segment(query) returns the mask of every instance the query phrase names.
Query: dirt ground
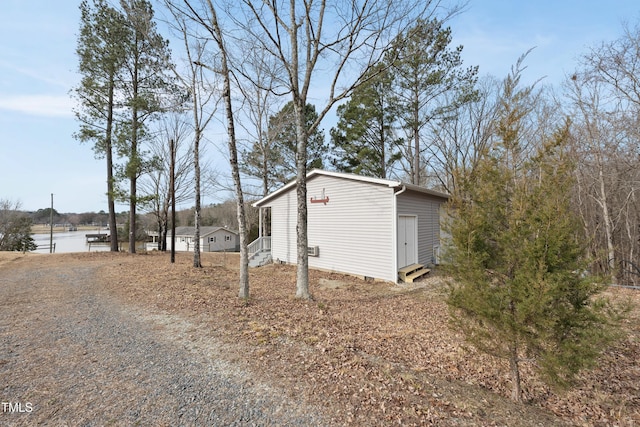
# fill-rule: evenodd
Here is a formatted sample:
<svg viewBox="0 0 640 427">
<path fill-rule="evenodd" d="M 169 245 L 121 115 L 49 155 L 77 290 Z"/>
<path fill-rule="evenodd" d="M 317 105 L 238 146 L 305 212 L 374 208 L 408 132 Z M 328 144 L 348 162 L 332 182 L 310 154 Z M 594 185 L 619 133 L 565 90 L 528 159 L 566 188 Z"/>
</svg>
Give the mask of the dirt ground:
<svg viewBox="0 0 640 427">
<path fill-rule="evenodd" d="M 509 401 L 510 384 L 507 364 L 477 353 L 464 345 L 461 337 L 450 331 L 443 297 L 445 282 L 436 272 L 413 286 L 401 287 L 386 283 L 365 281 L 343 275 L 310 270 L 310 288 L 315 300 L 306 302 L 295 299 L 295 266 L 271 265 L 251 270 L 251 296 L 248 302 L 238 299 L 238 254 L 203 254 L 203 269 L 193 269 L 191 254 L 178 254 L 176 264 L 170 264 L 168 254 L 149 253 L 136 255 L 104 253 L 63 254 L 48 255 L 0 253 L 0 270 L 63 265 L 70 269 L 95 266 L 90 280 L 118 302 L 153 317 L 165 317 L 169 332 L 197 351 L 206 348 L 208 339 L 223 343 L 223 349 L 214 356 L 239 366 L 258 381 L 283 387 L 291 395 L 327 409 L 338 425 L 493 425 L 522 426 L 545 425 L 640 426 L 640 310 L 637 304 L 625 322 L 626 337 L 603 356 L 594 370 L 582 374 L 574 388 L 562 394 L 555 394 L 524 368 L 525 405 Z M 611 298 L 640 302 L 640 292 L 621 289 L 610 289 Z"/>
</svg>

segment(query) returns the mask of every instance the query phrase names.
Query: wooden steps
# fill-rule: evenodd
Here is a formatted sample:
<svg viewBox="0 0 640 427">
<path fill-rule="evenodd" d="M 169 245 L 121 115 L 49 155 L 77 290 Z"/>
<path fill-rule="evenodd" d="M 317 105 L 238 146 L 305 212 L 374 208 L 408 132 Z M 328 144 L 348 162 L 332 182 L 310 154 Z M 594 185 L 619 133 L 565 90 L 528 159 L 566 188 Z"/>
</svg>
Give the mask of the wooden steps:
<svg viewBox="0 0 640 427">
<path fill-rule="evenodd" d="M 413 283 L 414 280 L 430 272 L 430 269 L 425 268 L 422 264 L 412 264 L 411 265 L 401 268 L 398 272 L 399 279 L 406 283 Z"/>
</svg>

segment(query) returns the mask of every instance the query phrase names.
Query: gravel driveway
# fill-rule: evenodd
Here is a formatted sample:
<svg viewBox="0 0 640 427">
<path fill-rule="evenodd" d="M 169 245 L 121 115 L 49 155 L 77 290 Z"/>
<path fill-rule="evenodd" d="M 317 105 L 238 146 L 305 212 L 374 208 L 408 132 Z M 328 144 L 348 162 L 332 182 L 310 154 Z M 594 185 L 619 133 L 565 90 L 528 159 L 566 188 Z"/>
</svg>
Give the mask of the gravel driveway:
<svg viewBox="0 0 640 427">
<path fill-rule="evenodd" d="M 224 358 L 224 348 L 212 338 L 203 337 L 188 320 L 175 315 L 148 312 L 138 307 L 124 305 L 95 285 L 95 267 L 90 265 L 72 271 L 63 265 L 45 261 L 36 269 L 17 266 L 0 268 L 0 426 L 43 425 L 95 426 L 114 425 L 175 426 L 330 425 L 328 414 L 322 414 L 322 409 L 297 401 L 276 386 L 256 382 L 238 366 Z"/>
</svg>

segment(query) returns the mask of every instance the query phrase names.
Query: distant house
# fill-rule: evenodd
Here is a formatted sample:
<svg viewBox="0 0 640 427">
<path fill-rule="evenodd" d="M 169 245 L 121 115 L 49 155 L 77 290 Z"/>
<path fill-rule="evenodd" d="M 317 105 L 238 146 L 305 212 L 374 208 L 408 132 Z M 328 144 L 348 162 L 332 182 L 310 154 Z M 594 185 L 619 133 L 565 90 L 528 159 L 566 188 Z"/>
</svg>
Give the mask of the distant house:
<svg viewBox="0 0 640 427">
<path fill-rule="evenodd" d="M 200 227 L 200 250 L 204 252 L 239 251 L 239 236 L 237 232 L 221 227 L 214 227 L 209 226 L 205 227 Z M 195 227 L 176 227 L 176 251 L 192 251 L 194 242 Z M 158 245 L 158 233 L 150 232 L 149 234 L 154 240 L 147 243 L 147 250 L 157 249 Z M 168 231 L 167 238 L 167 250 L 171 250 L 171 230 Z"/>
<path fill-rule="evenodd" d="M 438 263 L 441 207 L 449 198 L 446 194 L 403 182 L 313 169 L 307 176 L 307 188 L 309 267 L 396 282 L 401 279 L 409 282 L 408 275 L 421 267 Z M 249 252 L 253 260 L 252 265 L 262 264 L 270 260 L 295 264 L 297 256 L 296 235 L 297 204 L 296 199 L 296 183 L 293 181 L 255 203 L 256 208 L 271 210 L 270 221 L 271 236 L 261 236 L 250 245 Z"/>
</svg>

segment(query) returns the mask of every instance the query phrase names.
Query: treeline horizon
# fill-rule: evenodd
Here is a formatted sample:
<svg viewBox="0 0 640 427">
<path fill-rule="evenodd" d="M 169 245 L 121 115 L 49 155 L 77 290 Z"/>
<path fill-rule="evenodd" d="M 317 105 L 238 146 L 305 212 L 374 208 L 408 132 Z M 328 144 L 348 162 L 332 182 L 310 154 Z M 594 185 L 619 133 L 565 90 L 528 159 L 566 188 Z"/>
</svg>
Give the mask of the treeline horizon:
<svg viewBox="0 0 640 427">
<path fill-rule="evenodd" d="M 235 201 L 229 200 L 219 203 L 213 203 L 202 207 L 200 226 L 220 226 L 230 229 L 237 230 L 237 219 L 235 213 Z M 97 212 L 58 212 L 54 207 L 53 212 L 53 225 L 71 225 L 75 226 L 88 225 L 99 225 L 106 226 L 108 222 L 108 213 L 102 210 Z M 20 209 L 16 211 L 30 217 L 33 225 L 49 225 L 51 208 L 42 208 L 35 211 Z M 194 206 L 184 208 L 176 209 L 176 226 L 194 226 Z M 146 231 L 154 231 L 155 217 L 153 211 L 137 215 Z M 116 212 L 117 221 L 119 225 L 127 223 L 129 211 Z M 247 209 L 249 218 L 256 219 L 250 221 L 253 225 L 257 220 L 257 210 L 248 204 Z"/>
</svg>

